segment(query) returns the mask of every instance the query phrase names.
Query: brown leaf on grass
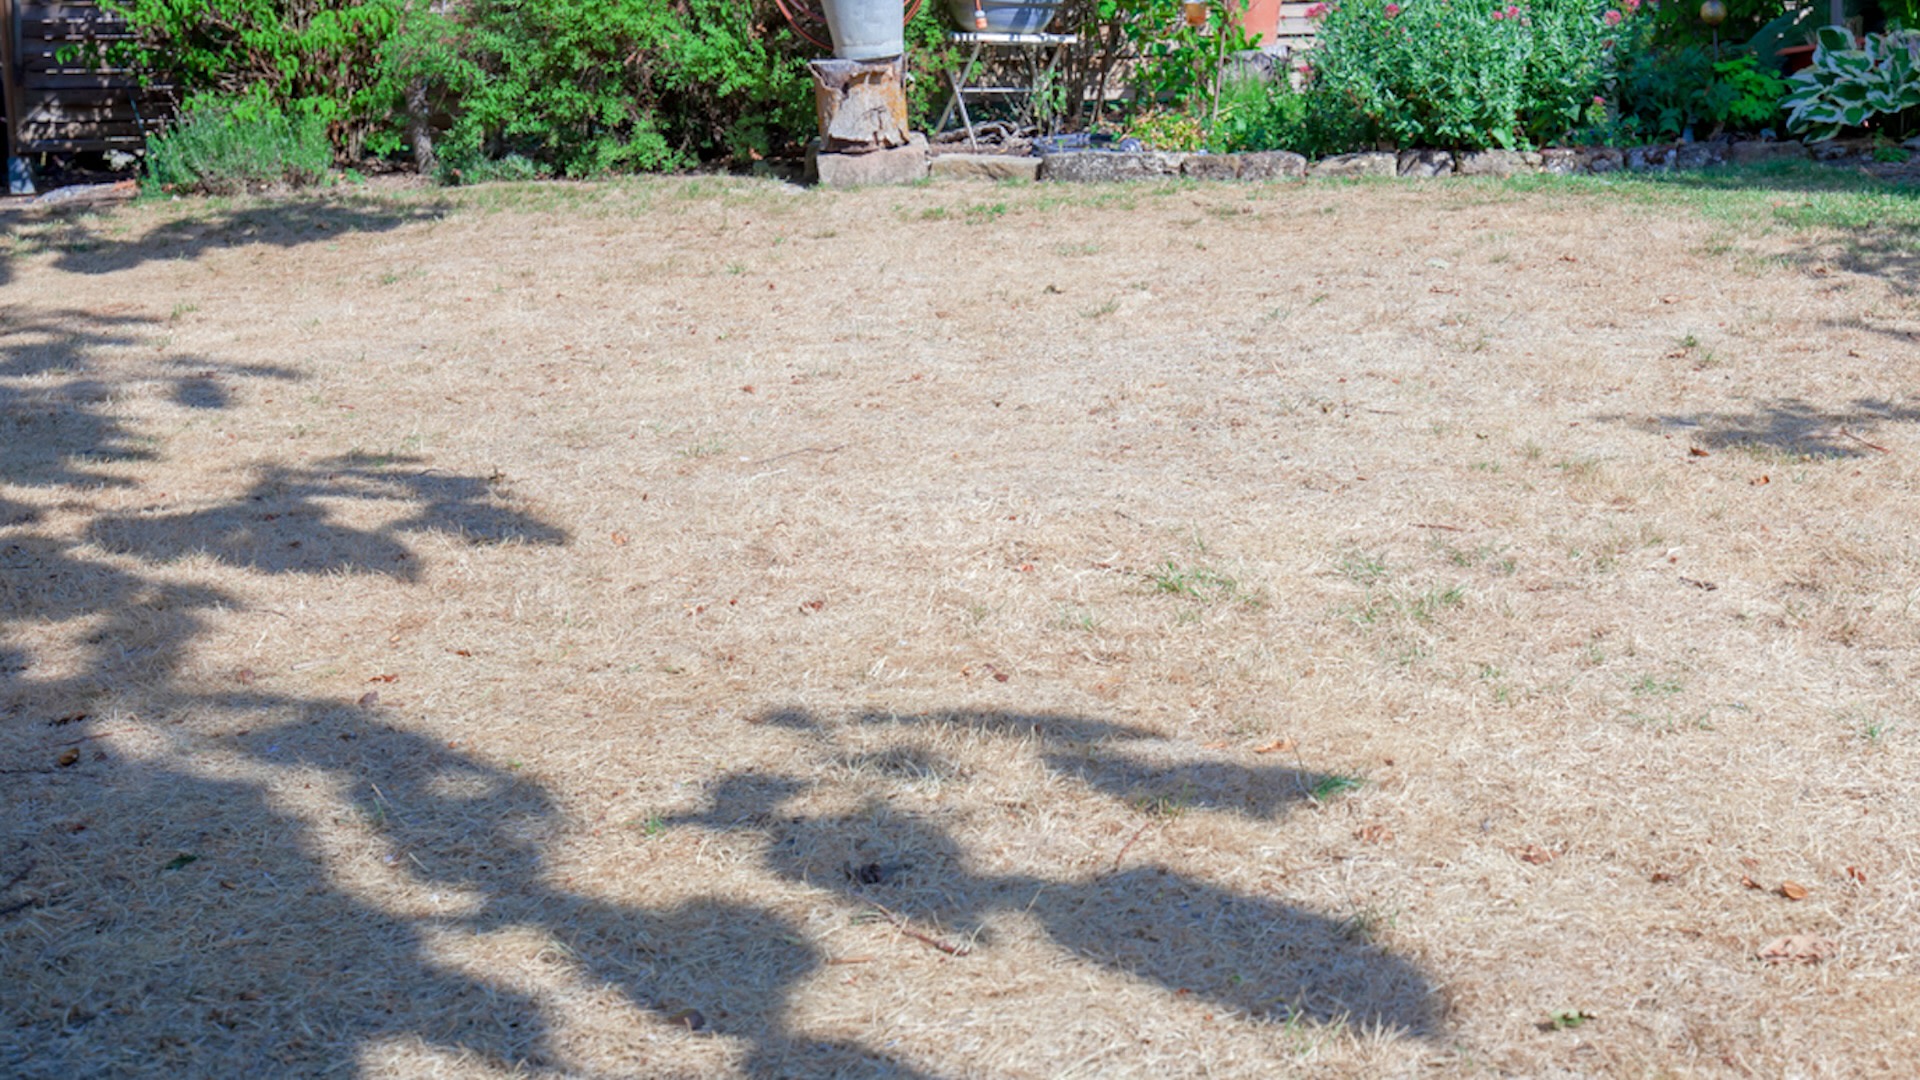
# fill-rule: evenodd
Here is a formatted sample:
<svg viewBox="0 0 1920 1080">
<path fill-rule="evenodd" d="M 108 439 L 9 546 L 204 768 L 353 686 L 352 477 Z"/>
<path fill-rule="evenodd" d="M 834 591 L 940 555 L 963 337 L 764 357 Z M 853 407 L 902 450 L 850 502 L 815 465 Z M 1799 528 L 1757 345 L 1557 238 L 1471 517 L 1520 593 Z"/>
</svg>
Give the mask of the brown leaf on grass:
<svg viewBox="0 0 1920 1080">
<path fill-rule="evenodd" d="M 803 613 L 816 613 L 823 609 L 825 604 L 825 599 L 812 599 L 801 603 L 800 607 Z"/>
<path fill-rule="evenodd" d="M 1761 890 L 1765 887 L 1748 875 L 1744 875 L 1741 879 L 1741 883 L 1745 888 L 1753 890 Z"/>
<path fill-rule="evenodd" d="M 1847 877 L 1856 883 L 1864 886 L 1867 882 L 1867 877 L 1864 871 L 1857 867 L 1849 865 L 1845 870 Z"/>
<path fill-rule="evenodd" d="M 623 532 L 617 531 L 611 532 L 611 541 L 617 546 L 626 546 L 630 541 L 630 537 Z"/>
<path fill-rule="evenodd" d="M 1690 447 L 1688 452 L 1690 457 L 1706 457 L 1711 456 L 1710 452 L 1702 448 L 1696 446 Z"/>
<path fill-rule="evenodd" d="M 1390 843 L 1395 839 L 1395 835 L 1391 829 L 1381 824 L 1376 823 L 1367 825 L 1355 831 L 1354 836 L 1365 843 L 1374 844 L 1381 844 Z"/>
<path fill-rule="evenodd" d="M 1556 857 L 1555 853 L 1536 844 L 1531 844 L 1514 851 L 1515 855 L 1522 861 L 1534 865 L 1544 865 L 1551 862 Z"/>
<path fill-rule="evenodd" d="M 69 748 L 58 757 L 56 764 L 61 768 L 69 767 L 77 763 L 80 757 L 79 749 Z"/>
<path fill-rule="evenodd" d="M 397 681 L 399 675 L 390 673 L 388 674 L 380 674 L 370 677 L 368 681 L 371 683 L 393 683 Z"/>
<path fill-rule="evenodd" d="M 1816 963 L 1829 959 L 1838 953 L 1838 944 L 1830 939 L 1814 935 L 1802 934 L 1785 935 L 1772 941 L 1757 951 L 1757 958 L 1770 964 L 1793 963 Z"/>
<path fill-rule="evenodd" d="M 1780 885 L 1778 890 L 1779 894 L 1792 901 L 1797 901 L 1805 899 L 1809 893 L 1806 887 L 1794 881 L 1785 881 Z"/>
<path fill-rule="evenodd" d="M 1658 884 L 1670 883 L 1676 879 L 1674 874 L 1667 872 L 1662 871 L 1652 873 L 1649 879 L 1651 883 Z"/>
<path fill-rule="evenodd" d="M 1287 752 L 1294 750 L 1298 746 L 1295 739 L 1283 737 L 1254 748 L 1255 753 L 1265 754 Z"/>
<path fill-rule="evenodd" d="M 1770 475 L 1763 474 L 1749 482 L 1753 486 L 1762 486 L 1770 483 Z"/>
</svg>

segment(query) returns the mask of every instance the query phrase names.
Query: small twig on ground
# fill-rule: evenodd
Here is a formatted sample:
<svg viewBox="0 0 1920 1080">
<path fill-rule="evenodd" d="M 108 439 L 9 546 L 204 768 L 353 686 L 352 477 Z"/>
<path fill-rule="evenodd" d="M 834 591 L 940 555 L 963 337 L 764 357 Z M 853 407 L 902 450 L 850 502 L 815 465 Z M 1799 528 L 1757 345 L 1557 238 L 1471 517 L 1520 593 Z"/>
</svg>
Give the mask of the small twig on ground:
<svg viewBox="0 0 1920 1080">
<path fill-rule="evenodd" d="M 1152 824 L 1151 820 L 1142 824 L 1138 830 L 1124 843 L 1115 856 L 1111 872 L 1118 873 L 1122 860 L 1127 852 Z"/>
<path fill-rule="evenodd" d="M 958 957 L 968 955 L 971 951 L 969 947 L 954 944 L 918 931 L 911 926 L 906 919 L 883 905 L 870 899 L 863 901 L 877 911 L 898 930 L 905 935 L 929 945 L 949 955 Z"/>
<path fill-rule="evenodd" d="M 1892 453 L 1889 448 L 1870 442 L 1842 428 L 1839 434 L 1873 450 L 1883 453 Z"/>
<path fill-rule="evenodd" d="M 1428 523 L 1414 523 L 1414 527 L 1427 529 L 1431 529 L 1458 532 L 1467 531 L 1462 527 L 1444 524 Z"/>
<path fill-rule="evenodd" d="M 848 444 L 843 444 L 827 447 L 805 447 L 763 459 L 752 464 L 759 466 L 801 454 L 808 453 L 830 454 L 845 449 Z"/>
</svg>

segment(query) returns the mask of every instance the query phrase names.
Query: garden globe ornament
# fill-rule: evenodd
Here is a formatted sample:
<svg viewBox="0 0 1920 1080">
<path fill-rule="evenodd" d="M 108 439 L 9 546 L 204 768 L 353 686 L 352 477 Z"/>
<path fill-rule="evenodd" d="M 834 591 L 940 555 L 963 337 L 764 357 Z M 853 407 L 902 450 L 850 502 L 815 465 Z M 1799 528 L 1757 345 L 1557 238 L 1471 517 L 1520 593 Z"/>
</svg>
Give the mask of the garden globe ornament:
<svg viewBox="0 0 1920 1080">
<path fill-rule="evenodd" d="M 1723 0 L 1703 0 L 1699 10 L 1700 20 L 1712 29 L 1715 61 L 1719 61 L 1718 27 L 1726 20 L 1728 12 Z"/>
</svg>

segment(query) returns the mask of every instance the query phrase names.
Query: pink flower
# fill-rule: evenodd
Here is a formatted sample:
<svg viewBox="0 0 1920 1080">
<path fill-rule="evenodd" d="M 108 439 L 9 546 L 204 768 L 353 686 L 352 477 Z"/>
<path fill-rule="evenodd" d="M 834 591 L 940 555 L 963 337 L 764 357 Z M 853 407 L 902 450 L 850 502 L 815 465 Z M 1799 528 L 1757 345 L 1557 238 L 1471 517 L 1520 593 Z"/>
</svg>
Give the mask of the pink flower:
<svg viewBox="0 0 1920 1080">
<path fill-rule="evenodd" d="M 1611 27 L 1619 25 L 1623 19 L 1622 13 L 1617 10 L 1609 9 L 1603 16 L 1603 21 L 1607 26 Z"/>
<path fill-rule="evenodd" d="M 1596 106 L 1602 106 L 1605 104 L 1605 100 L 1602 96 L 1596 95 L 1592 99 L 1592 104 Z"/>
<path fill-rule="evenodd" d="M 1305 14 L 1308 19 L 1321 19 L 1326 17 L 1331 9 L 1331 4 L 1322 2 L 1314 4 L 1308 8 Z"/>
<path fill-rule="evenodd" d="M 1507 19 L 1512 20 L 1520 18 L 1521 14 L 1521 9 L 1517 6 L 1509 6 L 1506 10 L 1506 15 Z"/>
<path fill-rule="evenodd" d="M 1641 5 L 1641 0 L 1625 0 L 1624 7 L 1628 13 L 1637 12 Z"/>
<path fill-rule="evenodd" d="M 1492 12 L 1491 17 L 1493 21 L 1502 21 L 1505 17 L 1505 13 L 1501 10 L 1496 10 Z"/>
<path fill-rule="evenodd" d="M 1401 6 L 1397 3 L 1389 3 L 1385 5 L 1385 14 L 1388 18 L 1392 18 L 1398 15 L 1402 10 Z"/>
</svg>

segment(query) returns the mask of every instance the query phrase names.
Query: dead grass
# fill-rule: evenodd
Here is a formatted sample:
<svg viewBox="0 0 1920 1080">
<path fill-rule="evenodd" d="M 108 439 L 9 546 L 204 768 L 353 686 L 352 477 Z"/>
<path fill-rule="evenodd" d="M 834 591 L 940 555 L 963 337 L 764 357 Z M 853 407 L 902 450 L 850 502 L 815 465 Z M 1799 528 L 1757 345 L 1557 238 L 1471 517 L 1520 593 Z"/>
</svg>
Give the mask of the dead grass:
<svg viewBox="0 0 1920 1080">
<path fill-rule="evenodd" d="M 1904 1075 L 1914 1062 L 1916 762 L 1920 319 L 1906 234 L 1723 211 L 1768 194 L 1606 186 L 933 187 L 840 194 L 708 180 L 510 187 L 337 200 L 156 204 L 74 219 L 16 220 L 0 275 L 0 986 L 0 1071 L 25 1076 L 343 1072 L 370 1076 L 1723 1074 Z M 1755 953 L 1790 932 L 1838 943 L 1825 963 L 1769 967 Z"/>
</svg>

